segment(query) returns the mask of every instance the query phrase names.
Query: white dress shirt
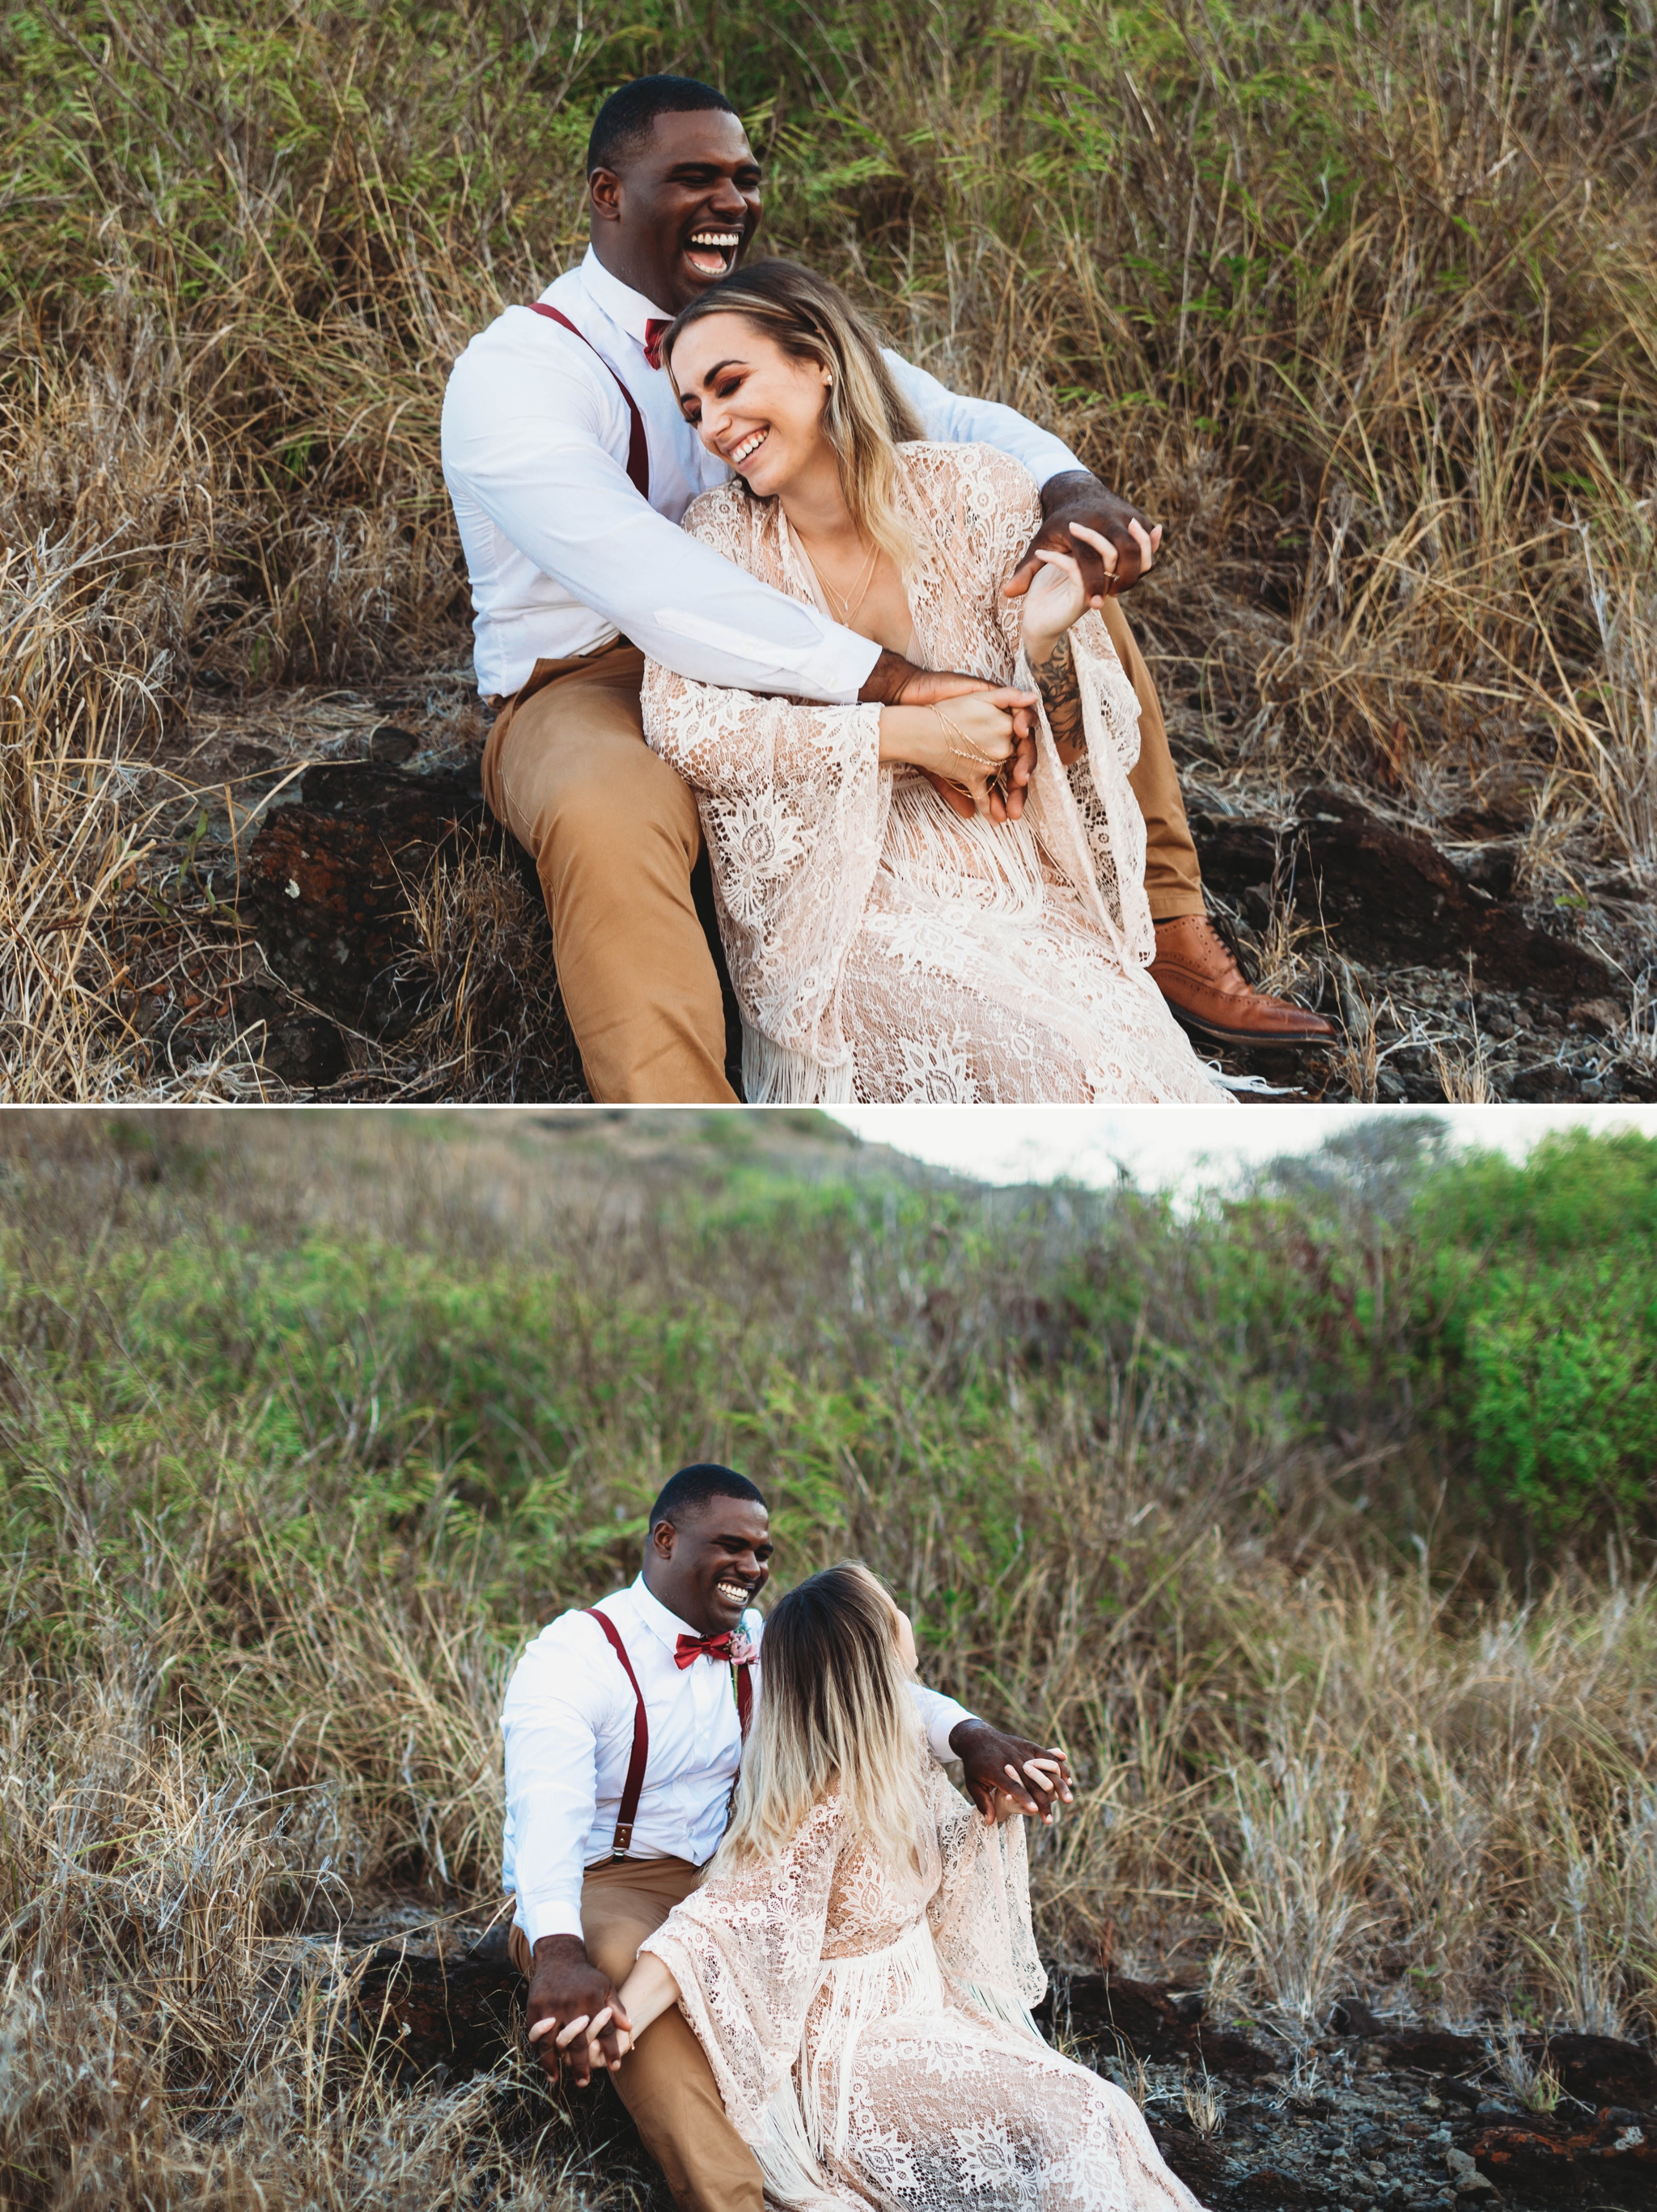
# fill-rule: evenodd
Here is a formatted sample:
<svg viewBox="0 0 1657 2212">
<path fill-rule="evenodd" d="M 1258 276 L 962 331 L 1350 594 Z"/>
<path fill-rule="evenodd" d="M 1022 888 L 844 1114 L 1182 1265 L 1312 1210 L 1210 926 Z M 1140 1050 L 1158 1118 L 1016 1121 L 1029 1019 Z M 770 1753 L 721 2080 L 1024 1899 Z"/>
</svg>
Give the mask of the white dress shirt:
<svg viewBox="0 0 1657 2212">
<path fill-rule="evenodd" d="M 506 1804 L 502 1879 L 516 1899 L 515 1918 L 531 1946 L 546 1935 L 581 1935 L 580 1898 L 585 1868 L 610 1857 L 632 1751 L 636 1700 L 621 1662 L 599 1626 L 583 1611 L 569 1611 L 555 1620 L 531 1643 L 513 1673 L 504 1705 Z M 681 1670 L 674 1659 L 678 1636 L 697 1633 L 660 1603 L 640 1577 L 628 1589 L 599 1601 L 623 1640 L 646 1705 L 650 1741 L 645 1778 L 628 1856 L 635 1860 L 671 1856 L 700 1866 L 712 1857 L 724 1832 L 743 1745 L 730 1666 L 703 1656 Z M 949 1735 L 969 1713 L 957 1703 L 916 1686 L 916 1701 L 933 1755 L 942 1764 L 951 1759 Z M 763 1630 L 761 1614 L 750 1610 L 743 1624 L 757 1647 Z M 756 1698 L 761 1669 L 752 1670 Z"/>
<path fill-rule="evenodd" d="M 511 306 L 466 347 L 450 375 L 442 416 L 442 463 L 470 576 L 477 684 L 485 696 L 511 695 L 527 680 L 537 659 L 586 654 L 622 635 L 680 674 L 710 684 L 838 702 L 853 701 L 879 654 L 877 646 L 752 577 L 676 528 L 690 501 L 730 475 L 681 415 L 666 370 L 652 370 L 643 352 L 646 321 L 661 312 L 610 274 L 590 247 L 583 262 L 555 280 L 541 296 L 575 324 L 590 344 L 527 307 Z M 1004 406 L 957 397 L 890 351 L 886 356 L 933 439 L 992 443 L 1023 462 L 1039 483 L 1081 465 L 1061 442 Z M 625 471 L 632 420 L 610 368 L 620 374 L 645 421 L 650 465 L 650 501 L 640 500 Z"/>
</svg>

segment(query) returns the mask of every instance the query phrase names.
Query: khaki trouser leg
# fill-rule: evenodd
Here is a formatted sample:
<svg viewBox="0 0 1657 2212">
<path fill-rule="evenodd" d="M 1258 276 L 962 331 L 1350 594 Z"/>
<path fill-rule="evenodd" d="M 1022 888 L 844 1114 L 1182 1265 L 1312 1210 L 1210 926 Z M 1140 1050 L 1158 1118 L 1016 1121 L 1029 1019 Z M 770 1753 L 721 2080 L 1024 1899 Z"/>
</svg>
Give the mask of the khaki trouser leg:
<svg viewBox="0 0 1657 2212">
<path fill-rule="evenodd" d="M 529 685 L 501 710 L 484 749 L 483 786 L 490 808 L 534 860 L 552 925 L 559 985 L 592 1096 L 601 1103 L 736 1103 L 725 1073 L 725 1024 L 718 975 L 695 910 L 690 880 L 701 842 L 695 801 L 687 785 L 644 744 L 640 705 L 643 655 L 621 644 L 579 660 L 539 663 Z"/>
<path fill-rule="evenodd" d="M 1154 921 L 1205 912 L 1200 869 L 1184 810 L 1159 699 L 1147 665 L 1115 599 L 1106 599 L 1102 615 L 1140 703 L 1140 754 L 1129 781 L 1145 820 L 1147 830 L 1146 890 Z"/>
<path fill-rule="evenodd" d="M 647 2149 L 661 2167 L 680 2212 L 762 2212 L 762 2185 L 756 2157 L 729 2121 L 701 2044 L 677 2007 L 671 2007 L 653 2022 L 612 2077 Z M 619 1987 L 635 1961 L 639 1945 L 698 1884 L 699 1870 L 678 1859 L 603 1863 L 586 1873 L 580 1905 L 587 1956 Z M 514 1961 L 527 1976 L 532 1961 L 522 1930 L 514 1926 L 509 1941 Z"/>
</svg>

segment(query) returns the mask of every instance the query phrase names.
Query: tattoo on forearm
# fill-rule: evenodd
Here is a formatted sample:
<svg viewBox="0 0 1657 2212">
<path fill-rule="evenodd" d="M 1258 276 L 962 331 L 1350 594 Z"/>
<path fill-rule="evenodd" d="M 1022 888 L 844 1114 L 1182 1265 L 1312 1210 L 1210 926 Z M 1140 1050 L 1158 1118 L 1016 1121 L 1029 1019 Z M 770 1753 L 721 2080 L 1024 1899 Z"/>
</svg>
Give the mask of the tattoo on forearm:
<svg viewBox="0 0 1657 2212">
<path fill-rule="evenodd" d="M 1085 750 L 1085 734 L 1079 683 L 1067 634 L 1060 637 L 1047 663 L 1034 671 L 1053 736 L 1062 760 L 1067 764 Z"/>
</svg>

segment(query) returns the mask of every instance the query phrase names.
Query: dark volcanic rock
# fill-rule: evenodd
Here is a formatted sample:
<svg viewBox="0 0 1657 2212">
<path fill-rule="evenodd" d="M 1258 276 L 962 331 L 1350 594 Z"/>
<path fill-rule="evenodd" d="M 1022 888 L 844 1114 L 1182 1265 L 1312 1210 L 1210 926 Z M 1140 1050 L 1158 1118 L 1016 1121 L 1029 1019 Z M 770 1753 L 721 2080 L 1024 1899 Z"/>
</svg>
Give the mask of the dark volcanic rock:
<svg viewBox="0 0 1657 2212">
<path fill-rule="evenodd" d="M 1338 2002 L 1332 2009 L 1329 2023 L 1332 2033 L 1338 2035 L 1368 2039 L 1383 2036 L 1387 2032 L 1363 1998 L 1350 1996 Z"/>
<path fill-rule="evenodd" d="M 1554 2115 L 1537 2116 L 1481 2132 L 1471 2147 L 1475 2163 L 1510 2200 L 1542 2206 L 1592 2202 L 1626 2208 L 1657 2206 L 1657 2129 L 1600 2116 L 1588 2124 L 1572 2124 Z"/>
<path fill-rule="evenodd" d="M 301 998 L 348 1024 L 390 1038 L 406 1028 L 416 1009 L 393 972 L 414 943 L 409 913 L 411 896 L 436 860 L 466 842 L 500 837 L 489 822 L 476 766 L 418 775 L 368 763 L 340 763 L 307 769 L 294 804 L 276 809 L 266 820 L 246 857 L 246 896 L 271 968 Z"/>
<path fill-rule="evenodd" d="M 1292 883 L 1295 908 L 1303 921 L 1326 923 L 1337 949 L 1371 967 L 1422 964 L 1455 969 L 1473 955 L 1478 983 L 1535 989 L 1563 1005 L 1615 996 L 1615 978 L 1599 958 L 1527 923 L 1520 914 L 1457 872 L 1429 840 L 1393 830 L 1345 794 L 1314 788 L 1297 800 L 1298 823 L 1279 837 L 1266 824 L 1198 815 L 1191 822 L 1205 879 L 1235 902 L 1272 878 L 1275 866 Z"/>
<path fill-rule="evenodd" d="M 1545 2057 L 1568 2094 L 1594 2108 L 1611 2106 L 1628 2107 L 1646 2112 L 1657 2112 L 1657 2060 L 1641 2045 L 1618 2039 L 1584 2033 L 1562 2033 L 1532 2045 L 1533 2056 Z"/>
<path fill-rule="evenodd" d="M 482 1948 L 469 1956 L 446 1960 L 411 1955 L 399 1944 L 384 1944 L 373 1953 L 362 1974 L 357 2011 L 365 2036 L 383 2046 L 391 2045 L 414 2075 L 423 2075 L 438 2067 L 463 2076 L 493 2065 L 516 2042 L 516 2009 L 521 2002 L 524 1982 L 501 1948 L 498 1955 Z"/>
<path fill-rule="evenodd" d="M 1126 2046 L 1141 2057 L 1164 2063 L 1187 2061 L 1205 2066 L 1210 2073 L 1253 2077 L 1270 2071 L 1276 2061 L 1242 2035 L 1205 2023 L 1200 2000 L 1114 1974 L 1077 1974 L 1056 1983 L 1035 2015 L 1040 2023 L 1056 2022 L 1108 2051 Z"/>
<path fill-rule="evenodd" d="M 1386 2055 L 1392 2064 L 1429 2072 L 1460 2075 L 1484 2064 L 1488 2057 L 1487 2047 L 1480 2038 L 1457 2035 L 1444 2030 L 1414 2028 L 1387 2033 L 1385 2039 Z"/>
</svg>

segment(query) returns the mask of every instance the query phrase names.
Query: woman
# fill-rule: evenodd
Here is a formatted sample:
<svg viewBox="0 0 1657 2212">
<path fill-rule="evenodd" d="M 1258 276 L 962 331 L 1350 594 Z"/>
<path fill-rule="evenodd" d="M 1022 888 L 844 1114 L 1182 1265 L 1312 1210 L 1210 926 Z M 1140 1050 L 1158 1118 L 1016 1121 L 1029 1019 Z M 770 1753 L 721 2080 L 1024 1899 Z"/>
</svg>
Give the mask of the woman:
<svg viewBox="0 0 1657 2212">
<path fill-rule="evenodd" d="M 810 705 L 698 684 L 649 663 L 643 693 L 646 738 L 697 792 L 731 977 L 744 1017 L 744 1082 L 750 1101 L 1223 1101 L 1229 1095 L 1193 1053 L 1146 973 L 1155 941 L 1144 884 L 1145 829 L 1126 780 L 1138 752 L 1138 702 L 1071 557 L 1045 553 L 1043 575 L 1020 602 L 1000 590 L 1041 522 L 1038 490 L 1023 466 L 992 448 L 926 443 L 869 328 L 832 284 L 787 263 L 769 262 L 713 287 L 673 323 L 661 347 L 687 416 L 737 476 L 688 510 L 685 528 L 768 582 L 922 665 L 980 675 L 1004 688 L 931 708 Z M 1012 708 L 1041 693 L 1035 772 L 1016 765 Z M 963 821 L 942 795 L 944 784 L 964 788 L 975 811 Z M 1111 568 L 1115 549 L 1086 534 Z"/>
<path fill-rule="evenodd" d="M 932 2212 L 1016 2205 L 1042 2212 L 1199 2212 L 1196 2201 L 1164 2165 L 1131 2097 L 1043 2044 L 1027 2011 L 1045 1986 L 1032 1938 L 1023 1826 L 987 1825 L 927 1758 L 907 1688 L 915 1652 L 908 1623 L 868 1571 L 850 1564 L 817 1574 L 780 1601 L 766 1626 L 763 1684 L 729 1829 L 704 1883 L 646 1942 L 619 1996 L 632 2039 L 676 2001 L 702 2043 L 732 2122 L 756 2152 L 769 2201 L 796 2208 L 926 2206 Z M 609 2014 L 562 2033 L 597 2034 Z"/>
</svg>

